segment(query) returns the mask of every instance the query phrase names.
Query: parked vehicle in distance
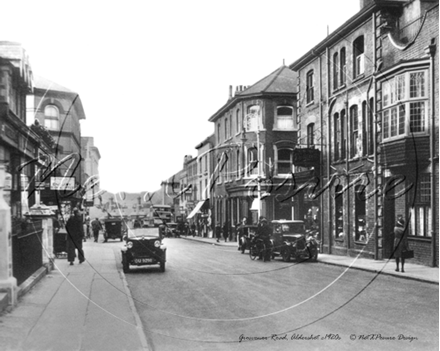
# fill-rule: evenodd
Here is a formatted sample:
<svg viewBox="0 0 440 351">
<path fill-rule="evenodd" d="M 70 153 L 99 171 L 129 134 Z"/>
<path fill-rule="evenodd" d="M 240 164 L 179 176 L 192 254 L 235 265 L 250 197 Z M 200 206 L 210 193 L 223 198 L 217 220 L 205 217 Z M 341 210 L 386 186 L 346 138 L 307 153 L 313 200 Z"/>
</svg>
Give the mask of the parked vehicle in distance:
<svg viewBox="0 0 440 351">
<path fill-rule="evenodd" d="M 167 223 L 166 224 L 166 237 L 177 237 L 177 223 L 171 222 Z"/>
<path fill-rule="evenodd" d="M 288 262 L 293 258 L 298 262 L 302 260 L 306 260 L 317 261 L 319 252 L 319 243 L 314 236 L 307 237 L 304 221 L 300 220 L 273 220 L 272 225 L 273 230 L 272 239 L 273 246 L 272 253 L 272 257 L 279 256 L 281 257 L 283 261 Z"/>
<path fill-rule="evenodd" d="M 256 234 L 257 225 L 244 225 L 241 230 L 243 234 L 240 235 L 238 239 L 239 247 L 240 252 L 244 255 L 245 251 L 250 249 L 250 244 L 252 239 Z"/>
<path fill-rule="evenodd" d="M 109 238 L 110 239 L 118 239 L 123 240 L 123 236 L 127 233 L 127 226 L 125 222 L 124 218 L 117 217 L 113 217 L 109 218 L 101 219 L 101 222 L 103 222 L 103 227 L 104 229 L 103 234 L 104 238 L 104 242 L 107 242 Z"/>
<path fill-rule="evenodd" d="M 162 241 L 162 237 L 158 228 L 141 228 L 137 229 L 129 230 L 124 237 L 125 243 L 124 247 L 121 249 L 122 259 L 122 264 L 124 273 L 128 273 L 130 270 L 130 265 L 142 266 L 145 265 L 159 265 L 162 272 L 165 272 L 166 252 L 166 247 Z"/>
</svg>

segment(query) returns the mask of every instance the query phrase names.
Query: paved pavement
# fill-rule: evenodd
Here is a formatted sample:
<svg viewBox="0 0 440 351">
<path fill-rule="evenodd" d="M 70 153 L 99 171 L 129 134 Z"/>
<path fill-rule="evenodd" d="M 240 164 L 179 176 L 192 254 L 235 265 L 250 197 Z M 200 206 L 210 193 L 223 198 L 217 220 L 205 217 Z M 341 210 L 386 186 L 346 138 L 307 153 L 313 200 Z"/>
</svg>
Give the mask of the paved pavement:
<svg viewBox="0 0 440 351">
<path fill-rule="evenodd" d="M 1 350 L 67 351 L 72 350 L 90 351 L 111 350 L 119 350 L 143 351 L 151 349 L 146 338 L 123 273 L 117 269 L 116 265 L 119 260 L 118 245 L 95 243 L 90 241 L 84 244 L 86 258 L 86 262 L 70 266 L 66 259 L 55 259 L 55 269 L 48 274 L 35 275 L 34 281 L 27 286 L 29 290 L 20 300 L 17 306 L 10 312 L 5 312 L 0 315 L 0 340 Z M 395 262 L 382 260 L 378 261 L 367 259 L 321 254 L 318 261 L 323 264 L 337 265 L 436 284 L 439 284 L 439 269 L 409 263 L 405 265 L 406 273 L 394 272 Z M 214 239 L 195 237 L 181 237 L 186 240 L 193 240 L 208 244 L 225 246 L 233 248 L 238 247 L 236 242 L 218 242 Z"/>
<path fill-rule="evenodd" d="M 388 275 L 399 277 L 405 279 L 411 279 L 434 284 L 439 284 L 439 267 L 429 267 L 411 263 L 411 259 L 405 262 L 405 273 L 395 271 L 395 260 L 377 260 L 362 258 L 324 254 L 320 253 L 319 255 L 318 262 L 325 264 L 341 266 Z M 226 242 L 223 240 L 218 241 L 212 238 L 207 238 L 187 236 L 188 237 L 182 236 L 183 239 L 189 240 L 193 240 L 213 245 L 217 245 L 231 247 L 237 247 L 237 242 Z"/>
<path fill-rule="evenodd" d="M 123 273 L 117 270 L 116 264 L 119 260 L 118 251 L 114 249 L 116 245 L 109 243 L 94 243 L 90 241 L 84 243 L 86 261 L 80 265 L 77 260 L 71 267 L 65 259 L 55 259 L 55 269 L 45 276 L 26 294 L 20 299 L 18 305 L 10 312 L 4 312 L 0 317 L 0 350 L 64 351 L 75 350 L 93 351 L 98 350 L 133 350 L 149 350 L 146 338 Z"/>
</svg>

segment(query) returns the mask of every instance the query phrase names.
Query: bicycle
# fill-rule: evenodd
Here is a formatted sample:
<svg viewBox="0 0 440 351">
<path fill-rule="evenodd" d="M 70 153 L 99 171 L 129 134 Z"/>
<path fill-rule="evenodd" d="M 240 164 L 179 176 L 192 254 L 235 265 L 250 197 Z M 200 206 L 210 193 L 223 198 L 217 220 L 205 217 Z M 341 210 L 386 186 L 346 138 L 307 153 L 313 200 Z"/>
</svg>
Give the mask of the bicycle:
<svg viewBox="0 0 440 351">
<path fill-rule="evenodd" d="M 257 259 L 257 257 L 262 257 L 263 261 L 269 261 L 270 259 L 270 253 L 263 240 L 259 238 L 257 238 L 251 242 L 249 251 L 250 257 L 253 260 Z"/>
</svg>

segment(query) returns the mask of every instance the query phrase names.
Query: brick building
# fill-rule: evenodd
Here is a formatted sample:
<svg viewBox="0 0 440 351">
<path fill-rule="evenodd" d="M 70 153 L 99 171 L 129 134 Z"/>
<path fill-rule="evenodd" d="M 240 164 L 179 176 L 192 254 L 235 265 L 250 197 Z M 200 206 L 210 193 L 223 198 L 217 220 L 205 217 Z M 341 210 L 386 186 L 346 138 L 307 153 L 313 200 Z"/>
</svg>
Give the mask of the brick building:
<svg viewBox="0 0 440 351">
<path fill-rule="evenodd" d="M 298 73 L 298 101 L 299 139 L 308 134 L 311 124 L 319 134 L 321 149 L 320 178 L 309 181 L 312 186 L 302 196 L 319 200 L 323 210 L 320 216 L 323 249 L 326 253 L 369 257 L 379 259 L 390 258 L 393 248 L 393 229 L 396 217 L 402 216 L 408 223 L 410 247 L 415 251 L 414 261 L 427 265 L 438 265 L 438 210 L 435 205 L 438 200 L 438 81 L 436 46 L 438 39 L 438 1 L 372 1 L 361 1 L 360 11 L 289 67 Z"/>
<path fill-rule="evenodd" d="M 286 219 L 301 218 L 303 208 L 284 195 L 288 189 L 286 182 L 292 182 L 291 174 L 300 171 L 293 163 L 294 151 L 297 147 L 296 84 L 296 74 L 286 66 L 282 66 L 250 87 L 237 86 L 234 97 L 231 86 L 228 101 L 208 120 L 214 123 L 215 129 L 213 181 L 214 191 L 213 195 L 214 221 L 213 225 L 223 225 L 226 221 L 232 228 L 244 217 L 248 217 L 248 223 L 257 221 L 258 214 L 266 216 L 269 220 L 282 218 Z"/>
</svg>

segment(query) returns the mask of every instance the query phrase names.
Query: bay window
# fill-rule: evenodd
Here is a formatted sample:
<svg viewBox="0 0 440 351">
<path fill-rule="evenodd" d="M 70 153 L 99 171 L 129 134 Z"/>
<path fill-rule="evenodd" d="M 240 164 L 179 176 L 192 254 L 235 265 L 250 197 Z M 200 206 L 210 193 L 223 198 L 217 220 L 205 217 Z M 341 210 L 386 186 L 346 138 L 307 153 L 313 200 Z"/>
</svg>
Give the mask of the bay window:
<svg viewBox="0 0 440 351">
<path fill-rule="evenodd" d="M 406 72 L 387 79 L 382 84 L 382 100 L 383 104 L 382 117 L 382 131 L 384 140 L 395 138 L 408 135 L 412 133 L 422 133 L 426 132 L 427 126 L 427 112 L 426 71 L 419 71 L 417 72 Z"/>
<path fill-rule="evenodd" d="M 276 170 L 278 175 L 285 174 L 289 174 L 294 171 L 293 170 L 293 150 L 291 149 L 284 148 L 282 149 L 278 149 L 277 151 L 276 166 Z"/>
</svg>

